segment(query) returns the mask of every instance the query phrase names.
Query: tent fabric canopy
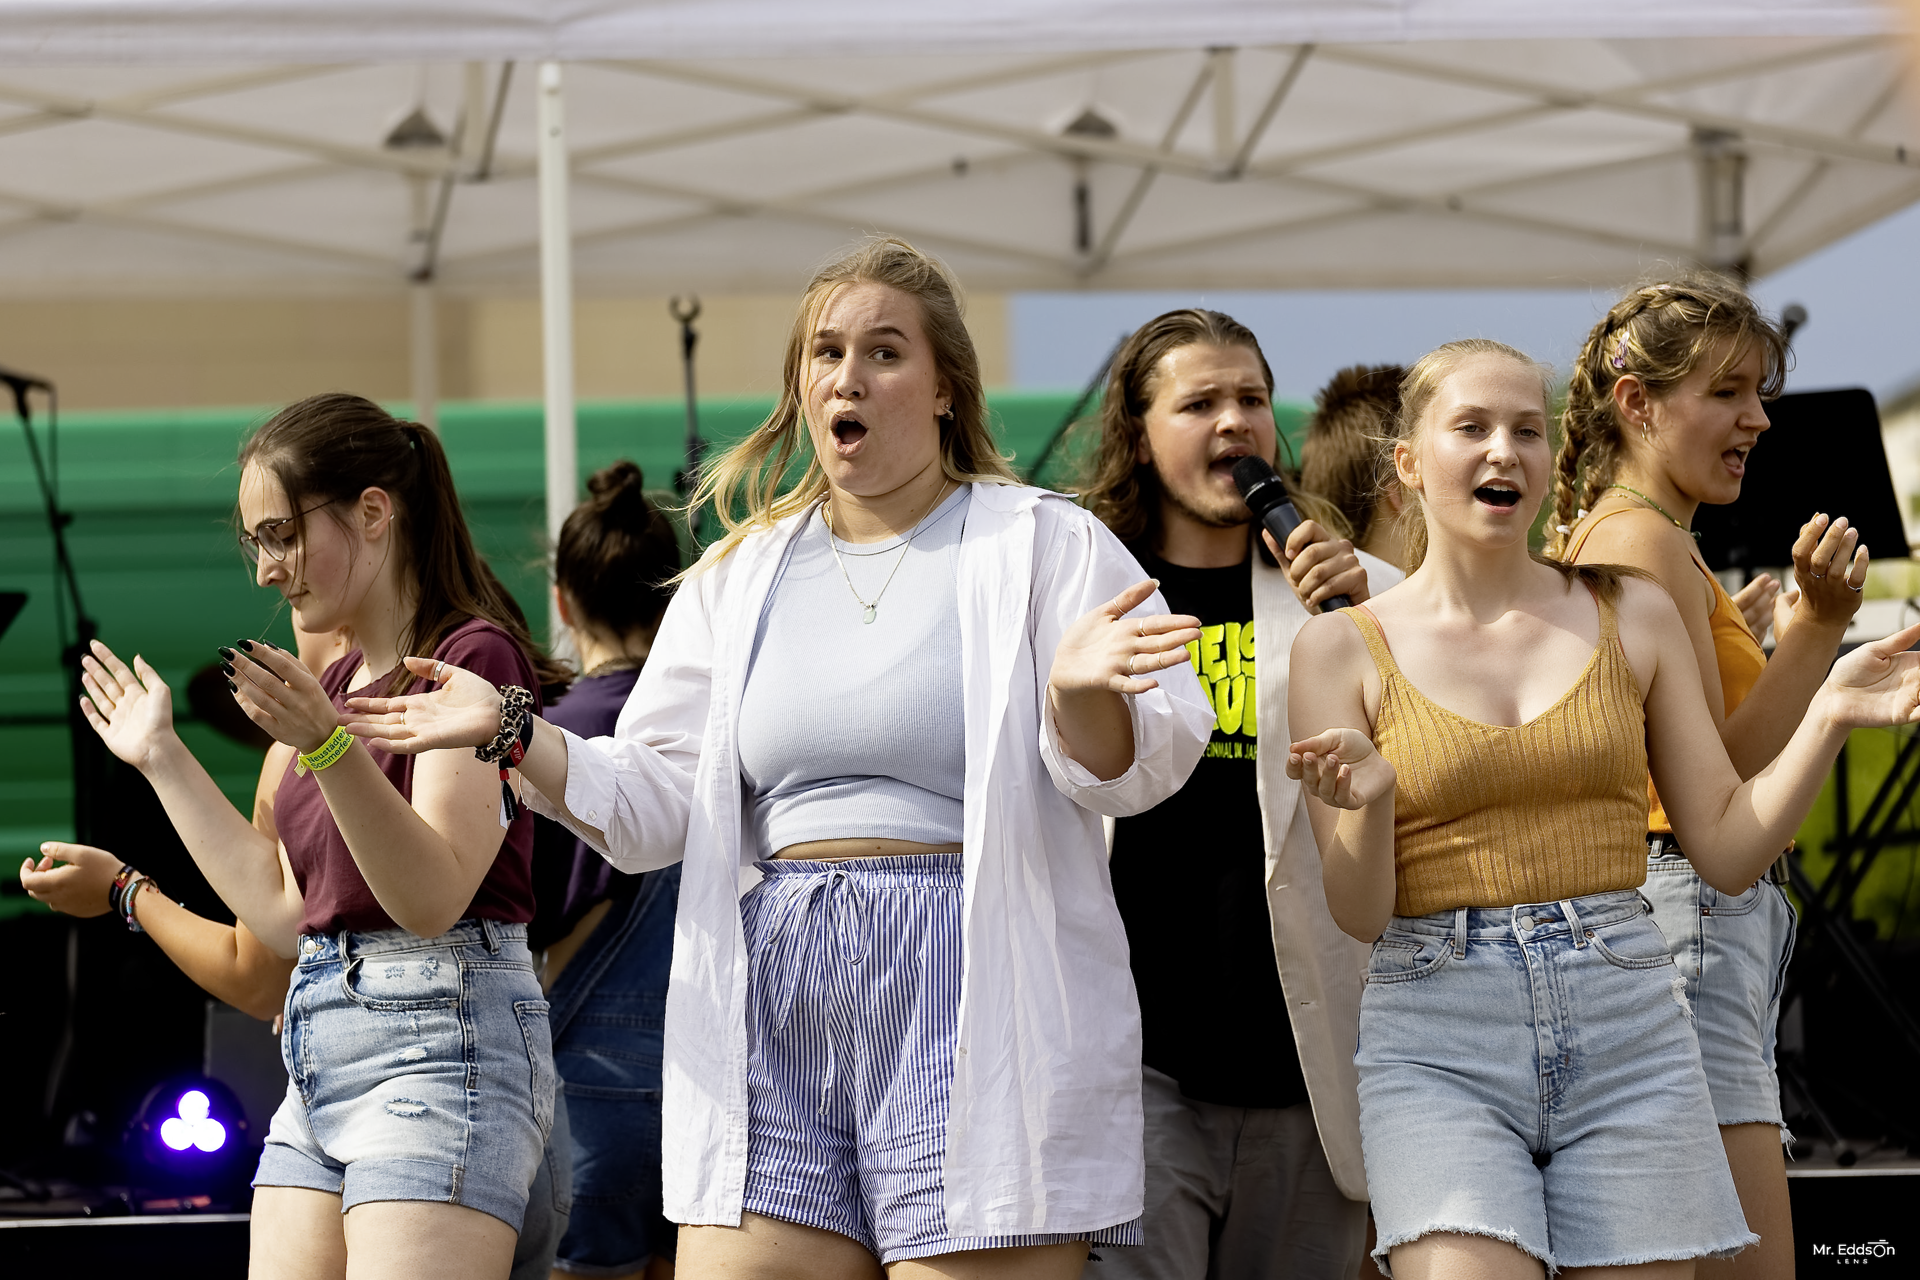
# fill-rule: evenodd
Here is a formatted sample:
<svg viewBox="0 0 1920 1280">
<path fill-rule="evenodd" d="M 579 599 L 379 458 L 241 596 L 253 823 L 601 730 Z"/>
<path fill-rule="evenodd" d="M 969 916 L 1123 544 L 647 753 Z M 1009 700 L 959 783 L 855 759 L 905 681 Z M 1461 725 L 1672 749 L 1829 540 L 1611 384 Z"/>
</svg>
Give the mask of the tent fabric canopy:
<svg viewBox="0 0 1920 1280">
<path fill-rule="evenodd" d="M 881 54 L 1016 53 L 1440 39 L 1648 38 L 1801 35 L 1849 36 L 1887 33 L 1894 19 L 1884 5 L 1857 0 L 1560 0 L 1221 0 L 1175 5 L 1156 0 L 921 0 L 909 4 L 855 0 L 799 5 L 783 0 L 212 0 L 5 0 L 0 5 L 0 64 L 304 62 L 840 56 L 852 45 Z"/>
<path fill-rule="evenodd" d="M 387 289 L 421 278 L 453 290 L 528 291 L 537 276 L 533 57 L 565 57 L 576 275 L 583 292 L 792 291 L 810 265 L 864 230 L 900 233 L 944 255 L 974 289 L 1576 285 L 1618 282 L 1654 265 L 1707 256 L 1767 273 L 1920 198 L 1920 159 L 1890 10 L 1849 0 L 1623 0 L 1605 5 L 1539 0 L 1150 0 L 930 0 L 912 6 L 770 0 L 395 0 L 0 0 L 0 289 L 19 295 Z"/>
</svg>

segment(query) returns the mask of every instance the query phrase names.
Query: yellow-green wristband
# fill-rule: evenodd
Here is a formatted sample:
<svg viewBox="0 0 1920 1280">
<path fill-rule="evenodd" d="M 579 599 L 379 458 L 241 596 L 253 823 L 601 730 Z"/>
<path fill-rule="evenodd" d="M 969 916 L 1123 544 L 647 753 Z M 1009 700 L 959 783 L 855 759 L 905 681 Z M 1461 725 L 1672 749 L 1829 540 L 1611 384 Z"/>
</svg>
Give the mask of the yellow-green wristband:
<svg viewBox="0 0 1920 1280">
<path fill-rule="evenodd" d="M 345 756 L 353 744 L 354 738 L 344 727 L 336 727 L 322 745 L 311 753 L 301 753 L 298 757 L 299 763 L 309 770 L 316 771 L 327 769 Z"/>
</svg>

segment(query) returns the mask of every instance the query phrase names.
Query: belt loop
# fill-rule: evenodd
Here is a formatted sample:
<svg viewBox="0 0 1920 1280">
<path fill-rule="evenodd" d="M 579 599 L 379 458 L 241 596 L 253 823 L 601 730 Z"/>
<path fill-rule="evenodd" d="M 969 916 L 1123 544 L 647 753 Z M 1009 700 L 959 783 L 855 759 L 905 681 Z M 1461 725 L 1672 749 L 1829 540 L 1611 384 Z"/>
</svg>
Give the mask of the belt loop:
<svg viewBox="0 0 1920 1280">
<path fill-rule="evenodd" d="M 490 918 L 482 917 L 479 921 L 482 930 L 484 942 L 490 954 L 498 954 L 502 947 L 496 933 L 495 922 Z"/>
<path fill-rule="evenodd" d="M 1648 841 L 1652 857 L 1656 859 L 1663 857 L 1667 839 L 1662 835 L 1651 835 Z"/>
<path fill-rule="evenodd" d="M 1559 902 L 1570 928 L 1576 949 L 1583 949 L 1587 941 L 1579 916 L 1571 899 Z"/>
<path fill-rule="evenodd" d="M 350 931 L 342 929 L 337 936 L 336 943 L 340 961 L 343 967 L 349 967 L 353 962 L 349 940 L 351 936 Z"/>
<path fill-rule="evenodd" d="M 1453 951 L 1456 959 L 1464 958 L 1466 951 L 1468 909 L 1464 906 L 1456 907 L 1453 932 Z"/>
</svg>

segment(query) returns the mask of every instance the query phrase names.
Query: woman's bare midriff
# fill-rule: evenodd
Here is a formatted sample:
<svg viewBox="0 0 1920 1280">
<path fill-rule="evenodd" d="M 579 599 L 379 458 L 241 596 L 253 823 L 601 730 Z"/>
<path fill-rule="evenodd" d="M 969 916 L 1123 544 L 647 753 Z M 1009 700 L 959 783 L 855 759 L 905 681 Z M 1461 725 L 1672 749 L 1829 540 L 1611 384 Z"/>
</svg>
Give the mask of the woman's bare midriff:
<svg viewBox="0 0 1920 1280">
<path fill-rule="evenodd" d="M 962 852 L 961 843 L 931 844 L 895 839 L 867 838 L 847 838 L 803 842 L 785 847 L 774 856 L 779 859 L 824 860 L 940 854 Z"/>
</svg>

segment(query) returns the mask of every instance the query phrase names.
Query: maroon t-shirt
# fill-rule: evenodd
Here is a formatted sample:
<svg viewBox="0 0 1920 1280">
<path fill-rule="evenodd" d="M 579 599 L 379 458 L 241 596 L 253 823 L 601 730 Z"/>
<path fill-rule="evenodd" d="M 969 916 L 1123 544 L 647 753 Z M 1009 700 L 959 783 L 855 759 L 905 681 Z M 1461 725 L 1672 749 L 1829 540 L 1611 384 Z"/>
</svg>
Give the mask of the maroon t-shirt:
<svg viewBox="0 0 1920 1280">
<path fill-rule="evenodd" d="M 275 820 L 304 901 L 302 933 L 334 934 L 343 930 L 361 932 L 398 927 L 377 902 L 352 857 L 312 772 L 299 777 L 290 763 L 275 797 Z M 523 808 L 505 834 L 494 862 L 462 917 L 488 918 L 514 924 L 531 921 L 534 903 L 530 866 L 533 831 L 533 814 Z M 538 687 L 528 660 L 511 637 L 491 623 L 474 618 L 452 631 L 431 656 L 474 673 L 496 685 L 513 685 L 533 690 L 538 708 Z M 385 685 L 384 675 L 363 689 L 345 689 L 364 659 L 357 648 L 327 668 L 320 683 L 341 710 L 349 697 L 370 696 Z M 401 795 L 410 801 L 415 758 L 362 746 Z M 418 691 L 432 691 L 438 685 L 417 685 Z"/>
</svg>

